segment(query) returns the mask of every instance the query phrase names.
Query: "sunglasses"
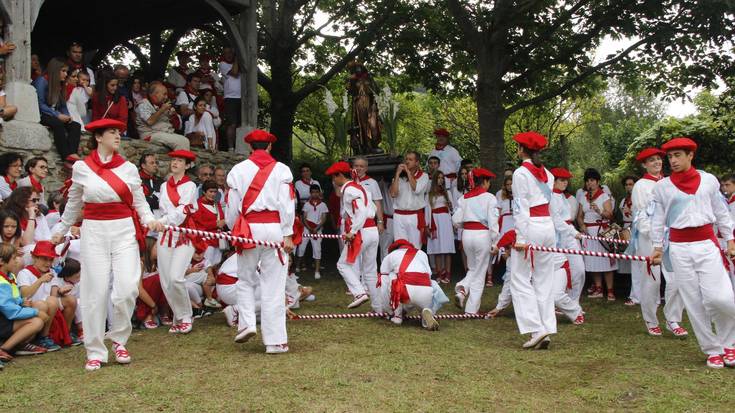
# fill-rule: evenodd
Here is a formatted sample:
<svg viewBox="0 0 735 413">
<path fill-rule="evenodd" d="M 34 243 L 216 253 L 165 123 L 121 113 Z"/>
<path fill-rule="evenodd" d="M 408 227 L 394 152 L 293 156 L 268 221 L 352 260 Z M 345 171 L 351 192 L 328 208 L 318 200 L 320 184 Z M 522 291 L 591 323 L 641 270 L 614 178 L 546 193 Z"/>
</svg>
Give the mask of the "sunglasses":
<svg viewBox="0 0 735 413">
<path fill-rule="evenodd" d="M 36 203 L 40 202 L 40 198 L 31 198 L 30 201 L 34 203 Z"/>
</svg>

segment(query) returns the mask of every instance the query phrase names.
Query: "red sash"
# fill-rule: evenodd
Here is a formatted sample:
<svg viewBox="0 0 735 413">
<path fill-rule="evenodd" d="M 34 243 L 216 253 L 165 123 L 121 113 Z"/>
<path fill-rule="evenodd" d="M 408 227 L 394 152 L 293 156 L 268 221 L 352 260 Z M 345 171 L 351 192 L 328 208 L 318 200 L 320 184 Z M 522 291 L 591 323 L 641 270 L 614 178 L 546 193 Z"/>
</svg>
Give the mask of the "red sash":
<svg viewBox="0 0 735 413">
<path fill-rule="evenodd" d="M 361 250 L 362 242 L 362 236 L 360 231 L 358 231 L 353 238 L 347 245 L 348 250 L 347 253 L 346 262 L 350 264 L 354 264 Z M 362 193 L 365 206 L 366 208 L 368 204 L 367 195 L 365 189 L 360 185 L 352 181 L 350 181 L 343 186 L 342 191 L 344 197 L 344 191 L 349 187 L 353 187 L 360 190 Z M 345 233 L 350 233 L 351 231 L 352 221 L 350 216 L 346 214 L 344 229 Z M 357 200 L 353 200 L 352 205 L 352 211 L 355 212 L 357 208 Z M 367 219 L 364 226 L 365 228 L 367 225 Z"/>
<path fill-rule="evenodd" d="M 566 261 L 565 261 L 561 268 L 565 270 L 567 281 L 566 285 L 566 289 L 572 289 L 571 272 L 570 265 L 568 260 Z"/>
<path fill-rule="evenodd" d="M 181 196 L 178 191 L 178 187 L 183 184 L 191 180 L 185 175 L 176 183 L 172 175 L 166 182 L 166 190 L 167 196 L 174 207 L 180 207 Z M 196 228 L 196 225 L 193 221 L 192 217 L 193 215 L 190 208 L 190 205 L 184 205 L 184 213 L 186 217 L 179 227 L 186 228 Z M 194 236 L 180 233 L 175 246 L 188 245 L 194 240 Z M 173 236 L 173 231 L 169 230 L 164 233 L 164 234 L 160 241 L 161 246 L 168 235 L 168 246 L 171 247 L 171 243 Z"/>
<path fill-rule="evenodd" d="M 397 210 L 399 209 L 394 210 L 394 214 L 401 215 L 416 215 L 417 219 L 417 228 L 420 234 L 421 238 L 421 243 L 424 244 L 426 243 L 426 235 L 424 231 L 426 227 L 426 222 L 424 208 L 416 210 Z"/>
<path fill-rule="evenodd" d="M 729 272 L 730 266 L 727 257 L 721 249 L 714 232 L 713 226 L 710 224 L 706 224 L 699 227 L 692 227 L 680 229 L 674 228 L 670 228 L 669 238 L 671 242 L 694 242 L 707 240 L 711 240 L 721 255 L 725 267 Z"/>
<path fill-rule="evenodd" d="M 530 217 L 549 217 L 550 215 L 549 204 L 547 203 L 545 204 L 538 205 L 536 206 L 530 207 Z"/>
<path fill-rule="evenodd" d="M 245 238 L 252 238 L 252 234 L 248 223 L 252 220 L 247 216 L 253 213 L 247 213 L 248 210 L 256 200 L 277 162 L 275 160 L 260 168 L 253 178 L 243 198 L 242 202 L 241 213 L 232 231 L 232 235 Z M 236 242 L 232 242 L 233 246 L 239 251 L 255 248 L 255 244 Z"/>
<path fill-rule="evenodd" d="M 237 277 L 233 277 L 227 274 L 223 273 L 219 273 L 216 277 L 215 282 L 220 285 L 231 285 L 235 284 L 238 280 L 238 278 Z"/>
<path fill-rule="evenodd" d="M 406 270 L 417 254 L 418 250 L 414 248 L 407 248 L 398 270 L 397 277 L 391 282 L 391 292 L 390 301 L 391 307 L 394 311 L 398 307 L 400 303 L 408 303 L 410 300 L 406 285 L 431 286 L 430 274 L 417 272 L 407 272 Z"/>
<path fill-rule="evenodd" d="M 449 208 L 445 206 L 443 207 L 435 208 L 431 209 L 430 220 L 430 231 L 432 239 L 436 239 L 437 235 L 437 228 L 436 223 L 434 218 L 434 214 L 440 214 L 444 213 L 448 214 L 449 212 Z"/>
<path fill-rule="evenodd" d="M 113 190 L 128 207 L 131 211 L 131 215 L 135 230 L 135 237 L 141 251 L 145 251 L 146 247 L 145 240 L 145 236 L 146 232 L 141 225 L 139 216 L 133 205 L 133 195 L 130 189 L 126 183 L 105 165 L 109 165 L 110 168 L 121 165 L 124 160 L 120 161 L 123 158 L 115 159 L 116 154 L 112 156 L 114 160 L 103 166 L 99 161 L 99 155 L 95 149 L 89 156 L 85 157 L 84 161 L 90 169 L 109 185 Z"/>
<path fill-rule="evenodd" d="M 479 222 L 471 221 L 469 222 L 464 222 L 463 225 L 463 229 L 468 230 L 488 230 L 489 228 L 485 225 Z"/>
</svg>

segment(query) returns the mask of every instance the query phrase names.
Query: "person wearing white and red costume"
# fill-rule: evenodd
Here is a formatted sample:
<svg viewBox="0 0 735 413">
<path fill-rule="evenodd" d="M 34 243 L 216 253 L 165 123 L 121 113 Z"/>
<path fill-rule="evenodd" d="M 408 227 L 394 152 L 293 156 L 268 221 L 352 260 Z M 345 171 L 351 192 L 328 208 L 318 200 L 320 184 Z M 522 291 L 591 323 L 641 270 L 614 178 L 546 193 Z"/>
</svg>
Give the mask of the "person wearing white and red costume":
<svg viewBox="0 0 735 413">
<path fill-rule="evenodd" d="M 187 76 L 194 71 L 188 67 L 191 60 L 191 54 L 186 51 L 180 51 L 175 54 L 178 61 L 178 66 L 169 69 L 167 75 L 166 81 L 175 87 L 177 93 L 185 87 Z"/>
<path fill-rule="evenodd" d="M 660 299 L 660 287 L 662 274 L 667 280 L 665 294 L 665 299 L 664 313 L 667 323 L 666 327 L 677 337 L 686 337 L 688 333 L 680 324 L 684 305 L 671 273 L 660 266 L 648 266 L 645 262 L 631 262 L 631 269 L 634 276 L 639 278 L 641 283 L 639 295 L 642 317 L 646 325 L 648 333 L 653 336 L 661 336 L 662 332 L 659 326 L 657 312 Z M 635 183 L 631 196 L 633 221 L 631 227 L 631 238 L 629 246 L 626 250 L 626 254 L 649 256 L 653 250 L 651 239 L 651 223 L 653 190 L 657 182 L 663 179 L 662 169 L 665 152 L 657 148 L 649 148 L 642 150 L 635 159 L 642 164 L 646 171 L 642 178 Z"/>
<path fill-rule="evenodd" d="M 673 281 L 677 286 L 701 349 L 707 356 L 707 366 L 712 368 L 735 367 L 735 296 L 725 265 L 732 265 L 720 249 L 713 228 L 715 224 L 727 243 L 727 257 L 735 257 L 735 242 L 733 238 L 733 224 L 722 196 L 717 178 L 706 172 L 695 169 L 692 164 L 697 145 L 692 139 L 682 137 L 672 139 L 660 147 L 666 152 L 672 172 L 671 176 L 657 182 L 653 190 L 654 207 L 651 222 L 651 238 L 654 249 L 651 259 L 654 265 L 661 263 L 674 272 Z M 665 232 L 668 226 L 668 248 L 664 252 Z"/>
<path fill-rule="evenodd" d="M 193 216 L 193 219 L 197 229 L 209 232 L 219 232 L 226 226 L 224 211 L 221 204 L 215 200 L 219 190 L 216 182 L 210 180 L 202 183 L 202 195 L 197 201 L 197 208 Z M 219 264 L 222 259 L 222 252 L 220 249 L 220 240 L 216 238 L 205 240 L 208 245 L 204 255 L 210 263 L 214 265 Z"/>
<path fill-rule="evenodd" d="M 435 148 L 430 152 L 429 156 L 436 156 L 440 161 L 438 169 L 444 174 L 447 191 L 451 193 L 451 189 L 456 188 L 457 175 L 460 169 L 462 158 L 456 148 L 450 145 L 449 142 L 451 135 L 447 129 L 443 128 L 439 128 L 434 131 L 436 142 Z"/>
<path fill-rule="evenodd" d="M 192 236 L 171 230 L 167 230 L 159 235 L 159 243 L 157 253 L 157 266 L 162 287 L 173 316 L 173 324 L 169 330 L 171 334 L 188 334 L 192 329 L 192 308 L 186 286 L 186 272 L 195 249 L 192 243 Z M 178 150 L 167 153 L 170 158 L 170 176 L 161 187 L 159 205 L 162 216 L 161 220 L 167 225 L 185 228 L 196 229 L 196 225 L 193 217 L 198 207 L 197 198 L 198 193 L 196 184 L 186 175 L 186 171 L 192 166 L 196 159 L 196 154 L 186 150 Z"/>
<path fill-rule="evenodd" d="M 425 242 L 427 229 L 425 215 L 425 209 L 427 205 L 427 195 L 430 185 L 430 180 L 427 174 L 422 172 L 419 165 L 421 155 L 414 151 L 410 151 L 405 154 L 404 162 L 398 165 L 390 189 L 390 195 L 394 200 L 393 229 L 394 239 L 405 239 L 412 243 L 419 250 Z"/>
<path fill-rule="evenodd" d="M 84 323 L 84 342 L 87 353 L 86 369 L 90 371 L 99 369 L 109 356 L 103 340 L 107 337 L 112 340 L 116 361 L 120 363 L 131 363 L 131 357 L 125 346 L 132 330 L 131 319 L 135 307 L 139 281 L 141 276 L 140 251 L 145 245 L 145 235 L 140 224 L 147 225 L 151 230 L 160 231 L 163 225 L 156 221 L 145 199 L 137 168 L 117 153 L 120 143 L 120 131 L 125 129 L 126 125 L 116 120 L 102 119 L 88 124 L 84 127 L 93 134 L 90 144 L 93 150 L 84 160 L 74 164 L 66 208 L 52 240 L 56 244 L 60 243 L 69 228 L 77 223 L 84 207 L 84 224 L 81 230 L 81 271 L 80 302 Z M 105 334 L 105 322 L 108 317 L 107 300 L 108 294 L 112 302 L 109 331 Z M 112 289 L 110 293 L 110 279 L 112 275 Z"/>
<path fill-rule="evenodd" d="M 485 283 L 485 278 L 490 261 L 492 246 L 498 237 L 498 211 L 496 197 L 488 192 L 491 180 L 496 177 L 494 173 L 482 168 L 476 168 L 471 171 L 469 178 L 470 191 L 459 198 L 452 219 L 454 226 L 463 228 L 462 237 L 462 245 L 467 257 L 467 272 L 464 278 L 456 284 L 455 289 L 458 306 L 464 309 L 465 313 L 476 314 L 479 310 Z"/>
<path fill-rule="evenodd" d="M 39 205 L 47 206 L 47 196 L 42 181 L 48 176 L 48 161 L 43 157 L 34 157 L 26 161 L 25 168 L 27 176 L 18 180 L 18 187 L 23 187 L 27 186 L 32 187 L 39 196 Z M 50 224 L 49 227 L 53 227 Z"/>
<path fill-rule="evenodd" d="M 731 174 L 723 177 L 721 185 L 724 194 L 726 198 L 729 212 L 732 220 L 735 224 L 735 174 Z M 721 248 L 726 249 L 726 244 L 722 238 L 722 235 L 718 233 L 718 237 L 721 242 Z M 733 272 L 734 271 L 730 271 L 732 276 Z"/>
<path fill-rule="evenodd" d="M 322 195 L 321 188 L 316 185 L 312 185 L 311 190 L 311 195 L 308 201 L 303 205 L 302 209 L 304 228 L 303 235 L 314 234 L 322 234 L 322 229 L 326 222 L 327 216 L 329 212 L 327 206 L 322 200 Z M 302 241 L 297 248 L 297 254 L 296 268 L 301 268 L 304 256 L 308 245 L 311 244 L 313 258 L 315 267 L 314 278 L 320 279 L 321 246 L 322 242 L 322 238 L 310 238 L 304 237 Z"/>
<path fill-rule="evenodd" d="M 312 174 L 311 165 L 304 163 L 299 167 L 300 179 L 294 182 L 294 186 L 298 200 L 299 204 L 302 205 L 308 201 L 310 197 L 310 189 L 311 185 L 318 185 L 321 189 L 320 183 L 316 180 L 312 178 Z"/>
<path fill-rule="evenodd" d="M 238 263 L 237 303 L 238 315 L 238 331 L 234 342 L 243 343 L 256 335 L 255 290 L 259 285 L 261 293 L 261 326 L 264 345 L 268 354 L 284 353 L 288 351 L 286 324 L 285 287 L 288 270 L 288 255 L 295 249 L 292 239 L 295 214 L 295 195 L 292 185 L 293 177 L 289 168 L 272 157 L 270 151 L 277 137 L 268 132 L 256 129 L 246 135 L 244 139 L 251 147 L 252 151 L 248 159 L 239 163 L 232 168 L 227 177 L 229 191 L 226 218 L 227 225 L 232 229 L 232 236 L 282 243 L 282 250 L 252 244 L 234 243 L 239 252 Z M 261 272 L 256 272 L 259 264 Z"/>
<path fill-rule="evenodd" d="M 354 309 L 370 299 L 373 311 L 380 311 L 382 307 L 380 293 L 376 286 L 377 278 L 377 252 L 379 241 L 379 236 L 375 221 L 375 207 L 370 194 L 359 184 L 353 180 L 353 171 L 347 162 L 341 161 L 333 164 L 326 170 L 326 175 L 331 177 L 334 184 L 341 192 L 341 212 L 342 232 L 346 244 L 341 253 L 337 267 L 355 300 L 347 306 Z"/>
<path fill-rule="evenodd" d="M 448 301 L 436 282 L 431 280 L 431 268 L 429 264 L 427 255 L 422 251 L 417 249 L 407 240 L 400 239 L 389 245 L 389 253 L 381 263 L 379 284 L 383 305 L 382 311 L 392 312 L 391 321 L 395 324 L 402 324 L 404 314 L 415 308 L 421 312 L 422 326 L 428 330 L 434 331 L 439 329 L 439 324 L 435 318 L 435 313 L 442 304 Z M 438 291 L 443 299 L 435 300 L 434 291 Z"/>
<path fill-rule="evenodd" d="M 554 185 L 552 201 L 558 202 L 559 222 L 555 226 L 563 228 L 558 241 L 559 248 L 582 250 L 580 242 L 573 224 L 577 211 L 572 212 L 568 199 L 573 198 L 566 190 L 572 175 L 566 168 L 552 168 L 550 171 L 554 177 Z M 585 283 L 585 266 L 582 256 L 573 254 L 566 255 L 571 276 L 571 288 L 569 288 L 568 294 L 571 299 L 578 303 Z M 563 222 L 569 225 L 562 225 Z"/>
<path fill-rule="evenodd" d="M 512 138 L 518 145 L 518 157 L 522 159 L 522 165 L 513 172 L 512 190 L 514 198 L 513 211 L 517 237 L 511 256 L 511 293 L 516 315 L 516 320 L 521 334 L 531 334 L 531 338 L 523 344 L 523 348 L 547 349 L 550 342 L 548 335 L 556 333 L 556 322 L 553 291 L 554 281 L 554 254 L 542 253 L 533 253 L 525 248 L 529 244 L 548 247 L 556 247 L 556 231 L 563 228 L 556 228 L 552 215 L 558 214 L 552 201 L 553 175 L 540 163 L 539 154 L 547 145 L 547 139 L 539 133 L 531 131 L 517 134 Z"/>
</svg>

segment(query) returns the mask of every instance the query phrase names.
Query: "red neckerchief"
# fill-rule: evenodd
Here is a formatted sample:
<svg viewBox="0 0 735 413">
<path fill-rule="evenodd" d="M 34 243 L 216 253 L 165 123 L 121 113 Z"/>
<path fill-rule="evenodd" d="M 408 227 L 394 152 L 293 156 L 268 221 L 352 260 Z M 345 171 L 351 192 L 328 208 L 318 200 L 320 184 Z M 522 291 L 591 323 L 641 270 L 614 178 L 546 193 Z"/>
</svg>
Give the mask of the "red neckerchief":
<svg viewBox="0 0 735 413">
<path fill-rule="evenodd" d="M 371 177 L 367 175 L 363 176 L 365 177 L 359 178 L 358 177 L 359 181 L 360 182 L 361 182 L 371 179 Z"/>
<path fill-rule="evenodd" d="M 55 209 L 49 209 L 47 213 L 47 215 L 50 214 L 54 213 L 58 213 L 59 212 Z"/>
<path fill-rule="evenodd" d="M 595 200 L 601 196 L 604 192 L 601 187 L 598 187 L 597 191 L 593 194 L 591 196 L 589 192 L 587 192 L 587 197 L 588 201 L 590 204 Z"/>
<path fill-rule="evenodd" d="M 659 180 L 663 179 L 663 176 L 659 177 L 654 176 L 648 173 L 645 173 L 642 178 L 642 179 L 646 179 L 654 181 L 654 182 L 658 182 Z"/>
<path fill-rule="evenodd" d="M 71 72 L 78 69 L 80 70 L 84 69 L 84 65 L 81 63 L 77 63 L 71 60 L 71 59 L 67 59 L 67 64 L 69 68 L 69 72 Z"/>
<path fill-rule="evenodd" d="M 422 172 L 421 168 L 417 168 L 416 172 L 413 175 L 415 180 L 418 180 L 423 174 L 423 170 Z"/>
<path fill-rule="evenodd" d="M 260 168 L 262 168 L 270 164 L 276 160 L 265 150 L 254 150 L 247 159 L 251 160 L 254 163 Z"/>
<path fill-rule="evenodd" d="M 38 278 L 42 275 L 41 271 L 36 268 L 36 267 L 32 265 L 29 265 L 24 268 L 25 269 L 29 271 L 37 278 Z"/>
<path fill-rule="evenodd" d="M 4 179 L 10 188 L 12 190 L 18 189 L 17 188 L 18 185 L 17 180 L 12 182 L 11 182 L 9 177 L 7 175 L 2 177 L 4 178 Z"/>
<path fill-rule="evenodd" d="M 693 167 L 690 167 L 687 171 L 681 172 L 672 172 L 670 178 L 672 183 L 681 191 L 687 194 L 691 195 L 695 194 L 700 184 L 701 180 L 701 176 L 697 170 Z"/>
<path fill-rule="evenodd" d="M 29 175 L 29 178 L 31 185 L 35 191 L 36 192 L 40 195 L 44 192 L 44 189 L 41 183 L 34 178 L 33 175 Z"/>
<path fill-rule="evenodd" d="M 20 220 L 20 224 L 22 231 L 25 231 L 27 227 L 29 221 L 27 218 L 21 217 Z"/>
<path fill-rule="evenodd" d="M 309 201 L 308 203 L 313 206 L 315 213 L 317 209 L 317 207 L 320 203 L 321 205 L 321 200 L 319 199 L 313 200 L 315 199 L 309 199 Z"/>
<path fill-rule="evenodd" d="M 180 195 L 178 191 L 178 186 L 191 181 L 185 174 L 178 182 L 175 182 L 173 176 L 169 177 L 166 183 L 167 194 L 169 199 L 175 208 L 179 206 L 180 199 Z"/>
<path fill-rule="evenodd" d="M 441 151 L 449 144 L 443 144 L 436 143 L 435 146 L 435 150 Z"/>
<path fill-rule="evenodd" d="M 208 205 L 215 205 L 215 201 L 214 200 L 210 200 L 205 197 L 206 196 L 201 196 L 199 199 L 203 204 Z"/>
<path fill-rule="evenodd" d="M 553 193 L 562 194 L 565 192 L 559 189 L 555 188 L 553 189 Z"/>
<path fill-rule="evenodd" d="M 531 161 L 525 161 L 521 164 L 539 181 L 544 183 L 548 182 L 548 176 L 543 165 L 538 167 L 534 165 Z"/>
<path fill-rule="evenodd" d="M 467 199 L 478 196 L 482 194 L 487 192 L 488 191 L 481 186 L 477 186 L 471 190 L 463 195 L 464 198 Z"/>
<path fill-rule="evenodd" d="M 113 154 L 109 162 L 105 163 L 102 162 L 97 150 L 93 150 L 88 156 L 93 163 L 97 166 L 101 168 L 108 169 L 112 169 L 118 167 L 123 164 L 125 160 L 122 156 L 117 153 Z"/>
<path fill-rule="evenodd" d="M 6 280 L 8 282 L 13 285 L 16 285 L 16 281 L 14 277 L 11 277 L 7 274 L 1 271 L 0 272 L 0 276 Z"/>
<path fill-rule="evenodd" d="M 731 203 L 735 202 L 735 194 L 733 194 L 733 196 L 732 194 L 728 200 L 728 204 L 733 204 Z"/>
<path fill-rule="evenodd" d="M 196 97 L 198 94 L 188 83 L 184 88 L 185 92 Z"/>
<path fill-rule="evenodd" d="M 71 84 L 66 84 L 65 89 L 65 100 L 68 101 L 70 97 L 70 96 L 75 88 L 75 86 Z"/>
<path fill-rule="evenodd" d="M 631 194 L 629 194 L 625 197 L 624 201 L 624 205 L 629 208 L 633 207 L 632 206 L 632 201 Z"/>
<path fill-rule="evenodd" d="M 202 259 L 196 260 L 193 257 L 191 260 L 191 265 L 193 266 L 200 263 L 204 261 L 204 257 L 200 258 Z"/>
<path fill-rule="evenodd" d="M 140 171 L 139 169 L 139 175 L 142 181 L 144 181 L 148 180 L 152 181 L 154 177 L 150 175 L 146 172 L 141 169 Z M 145 196 L 147 197 L 151 195 L 151 189 L 146 185 L 142 185 L 143 191 Z"/>
</svg>

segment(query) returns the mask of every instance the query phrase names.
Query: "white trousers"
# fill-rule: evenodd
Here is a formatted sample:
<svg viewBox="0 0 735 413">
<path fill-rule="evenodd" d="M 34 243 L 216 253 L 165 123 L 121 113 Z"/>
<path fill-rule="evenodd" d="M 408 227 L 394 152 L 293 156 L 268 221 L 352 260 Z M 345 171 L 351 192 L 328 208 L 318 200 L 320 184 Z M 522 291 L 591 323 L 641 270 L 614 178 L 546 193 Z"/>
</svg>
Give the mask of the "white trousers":
<svg viewBox="0 0 735 413">
<path fill-rule="evenodd" d="M 554 269 L 553 280 L 553 290 L 554 306 L 566 316 L 570 321 L 574 321 L 576 318 L 582 311 L 579 303 L 570 297 L 567 292 L 567 274 L 565 269 L 559 267 Z"/>
<path fill-rule="evenodd" d="M 393 219 L 385 216 L 384 221 L 385 227 L 383 233 L 379 235 L 379 245 L 381 261 L 385 259 L 388 254 L 388 248 L 394 241 L 393 223 Z"/>
<path fill-rule="evenodd" d="M 681 322 L 684 304 L 676 286 L 673 275 L 669 273 L 661 266 L 651 266 L 651 274 L 648 274 L 647 265 L 643 262 L 635 261 L 630 264 L 632 264 L 632 274 L 638 273 L 641 274 L 641 281 L 639 299 L 643 319 L 648 328 L 658 326 L 657 310 L 660 303 L 660 289 L 662 273 L 667 279 L 665 294 L 666 300 L 664 308 L 664 315 L 667 322 Z M 636 253 L 639 255 L 647 256 L 651 255 L 653 248 L 649 238 L 641 234 L 638 241 L 638 247 Z"/>
<path fill-rule="evenodd" d="M 209 246 L 205 251 L 204 256 L 207 261 L 213 265 L 219 264 L 222 260 L 222 250 L 218 247 Z"/>
<path fill-rule="evenodd" d="M 80 298 L 82 317 L 84 321 L 84 343 L 88 359 L 96 359 L 106 363 L 108 359 L 108 351 L 104 343 L 106 320 L 108 316 L 108 297 L 112 302 L 112 311 L 110 315 L 110 328 L 107 337 L 116 343 L 126 344 L 132 330 L 131 320 L 138 294 L 138 285 L 141 275 L 139 248 L 135 236 L 135 230 L 131 217 L 117 220 L 97 220 L 85 219 L 81 229 L 81 273 Z M 111 275 L 113 280 L 112 291 L 109 287 Z"/>
<path fill-rule="evenodd" d="M 297 256 L 302 258 L 305 254 L 308 244 L 311 244 L 312 248 L 312 258 L 315 260 L 321 260 L 321 243 L 322 239 L 303 238 L 297 249 Z M 307 230 L 304 234 L 308 234 Z"/>
<path fill-rule="evenodd" d="M 239 329 L 253 327 L 257 324 L 256 313 L 256 288 L 260 286 L 261 320 L 261 327 L 264 345 L 278 345 L 287 343 L 285 289 L 288 266 L 288 257 L 281 252 L 283 263 L 279 258 L 278 252 L 271 248 L 257 246 L 243 251 L 238 258 L 237 308 L 239 316 Z M 275 223 L 259 224 L 250 224 L 253 239 L 278 242 L 283 240 L 280 224 Z M 260 273 L 256 270 L 260 263 Z"/>
<path fill-rule="evenodd" d="M 237 286 L 238 283 L 232 284 L 216 284 L 216 289 L 218 300 L 222 302 L 227 305 L 237 306 Z"/>
<path fill-rule="evenodd" d="M 585 284 L 586 274 L 584 260 L 583 256 L 571 254 L 565 256 L 569 262 L 571 273 L 571 280 L 572 288 L 567 291 L 567 293 L 571 299 L 579 303 L 580 298 Z M 580 242 L 576 238 L 570 237 L 565 237 L 561 243 L 562 248 L 581 250 L 582 248 Z"/>
<path fill-rule="evenodd" d="M 356 297 L 366 293 L 366 288 L 371 300 L 371 305 L 374 311 L 379 311 L 382 307 L 382 301 L 379 291 L 376 286 L 377 280 L 377 252 L 379 244 L 379 235 L 376 227 L 365 228 L 360 231 L 362 236 L 362 244 L 360 252 L 354 264 L 347 263 L 348 248 L 344 247 L 337 263 L 337 267 L 352 295 Z"/>
<path fill-rule="evenodd" d="M 464 278 L 456 284 L 455 291 L 459 292 L 463 288 L 467 298 L 465 305 L 465 313 L 469 313 L 476 314 L 479 310 L 482 296 L 485 284 L 485 279 L 490 260 L 490 251 L 492 242 L 489 230 L 463 230 L 462 241 L 465 253 L 467 257 L 467 265 L 468 269 Z"/>
<path fill-rule="evenodd" d="M 705 354 L 711 355 L 724 354 L 723 347 L 732 348 L 735 344 L 735 299 L 731 283 L 722 261 L 719 249 L 709 240 L 693 242 L 670 243 L 669 249 L 671 262 L 674 272 L 674 281 L 677 285 L 700 347 Z"/>
<path fill-rule="evenodd" d="M 507 308 L 511 304 L 512 300 L 510 288 L 511 288 L 511 281 L 510 281 L 512 274 L 510 270 L 510 264 L 507 264 L 505 275 L 503 277 L 504 282 L 500 293 L 497 300 L 496 308 L 501 310 Z"/>
<path fill-rule="evenodd" d="M 397 214 L 393 214 L 393 232 L 395 240 L 401 239 L 405 239 L 415 246 L 416 249 L 422 249 L 421 234 L 418 228 L 418 217 L 414 214 L 407 215 Z"/>
<path fill-rule="evenodd" d="M 394 313 L 400 316 L 404 311 L 407 312 L 414 309 L 421 311 L 425 308 L 433 309 L 433 288 L 430 286 L 405 285 L 409 296 L 409 302 L 399 304 Z M 380 308 L 375 309 L 376 312 L 394 312 L 390 307 L 390 299 L 392 282 L 397 276 L 393 273 L 387 275 L 381 275 L 381 287 L 378 293 L 381 297 L 380 303 L 382 303 Z"/>
<path fill-rule="evenodd" d="M 199 271 L 201 272 L 192 273 L 186 276 L 186 287 L 189 298 L 192 301 L 200 304 L 204 298 L 204 294 L 203 285 L 207 278 L 207 273 L 204 271 Z"/>
<path fill-rule="evenodd" d="M 161 246 L 160 239 L 163 235 L 159 235 L 159 243 L 157 247 L 158 254 L 157 258 L 158 270 L 162 289 L 173 314 L 173 318 L 174 322 L 192 323 L 192 308 L 187 289 L 185 273 L 191 262 L 195 250 L 192 244 L 175 246 L 180 233 L 174 232 L 170 248 L 168 235 Z"/>
<path fill-rule="evenodd" d="M 529 250 L 526 258 L 526 252 L 513 249 L 511 253 L 511 292 L 517 323 L 521 334 L 539 332 L 556 333 L 556 319 L 554 311 L 553 288 L 554 270 L 553 266 L 554 254 L 535 251 L 533 255 L 533 270 L 531 263 L 531 254 Z M 535 217 L 530 219 L 526 243 L 554 248 L 556 241 L 553 223 L 549 217 Z"/>
</svg>

